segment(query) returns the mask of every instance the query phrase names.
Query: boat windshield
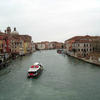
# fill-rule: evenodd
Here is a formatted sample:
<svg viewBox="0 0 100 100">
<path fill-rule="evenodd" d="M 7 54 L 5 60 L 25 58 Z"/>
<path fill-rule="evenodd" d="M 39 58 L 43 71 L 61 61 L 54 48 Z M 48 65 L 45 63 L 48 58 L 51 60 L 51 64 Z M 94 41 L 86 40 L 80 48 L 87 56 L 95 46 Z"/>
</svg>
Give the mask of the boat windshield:
<svg viewBox="0 0 100 100">
<path fill-rule="evenodd" d="M 36 72 L 37 71 L 33 72 L 29 72 L 29 74 L 35 74 Z"/>
</svg>

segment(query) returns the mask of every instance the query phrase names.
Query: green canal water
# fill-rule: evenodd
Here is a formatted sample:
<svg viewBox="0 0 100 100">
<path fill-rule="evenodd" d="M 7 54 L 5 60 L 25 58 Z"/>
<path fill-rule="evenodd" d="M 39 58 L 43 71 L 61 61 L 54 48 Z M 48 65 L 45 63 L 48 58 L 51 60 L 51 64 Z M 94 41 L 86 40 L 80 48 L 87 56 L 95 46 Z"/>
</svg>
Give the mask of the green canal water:
<svg viewBox="0 0 100 100">
<path fill-rule="evenodd" d="M 70 57 L 66 55 L 57 54 L 56 51 L 57 50 L 51 50 L 47 51 L 38 51 L 31 55 L 25 56 L 23 58 L 19 58 L 15 60 L 13 60 L 11 64 L 7 67 L 4 69 L 0 70 L 0 100 L 100 100 L 100 67 L 94 66 L 96 65 L 89 64 L 74 58 Z M 37 61 L 42 63 L 44 67 L 44 70 L 40 76 L 40 77 L 33 79 L 27 79 L 27 71 L 30 66 L 35 62 L 37 62 Z"/>
</svg>

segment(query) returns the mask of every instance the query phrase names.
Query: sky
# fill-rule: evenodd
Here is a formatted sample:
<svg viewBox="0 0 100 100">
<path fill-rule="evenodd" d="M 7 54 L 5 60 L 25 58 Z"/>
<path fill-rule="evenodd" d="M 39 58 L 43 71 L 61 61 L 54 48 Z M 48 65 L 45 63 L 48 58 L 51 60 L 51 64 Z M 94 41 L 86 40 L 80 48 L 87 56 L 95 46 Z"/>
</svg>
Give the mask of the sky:
<svg viewBox="0 0 100 100">
<path fill-rule="evenodd" d="M 27 34 L 32 36 L 32 40 L 35 42 L 44 41 L 57 41 L 62 42 L 74 36 L 81 35 L 100 35 L 100 0 L 0 0 L 0 30 L 3 31 L 9 26 L 12 28 L 12 32 L 14 27 L 16 27 L 17 31 L 21 34 Z"/>
</svg>

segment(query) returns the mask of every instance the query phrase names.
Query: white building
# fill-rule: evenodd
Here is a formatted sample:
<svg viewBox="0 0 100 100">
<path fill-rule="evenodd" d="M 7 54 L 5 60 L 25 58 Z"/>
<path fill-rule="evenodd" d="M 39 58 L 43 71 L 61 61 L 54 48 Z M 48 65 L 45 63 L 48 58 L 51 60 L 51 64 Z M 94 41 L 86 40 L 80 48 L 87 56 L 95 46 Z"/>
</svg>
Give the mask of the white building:
<svg viewBox="0 0 100 100">
<path fill-rule="evenodd" d="M 37 49 L 40 50 L 44 50 L 46 48 L 44 43 L 37 43 Z"/>
</svg>

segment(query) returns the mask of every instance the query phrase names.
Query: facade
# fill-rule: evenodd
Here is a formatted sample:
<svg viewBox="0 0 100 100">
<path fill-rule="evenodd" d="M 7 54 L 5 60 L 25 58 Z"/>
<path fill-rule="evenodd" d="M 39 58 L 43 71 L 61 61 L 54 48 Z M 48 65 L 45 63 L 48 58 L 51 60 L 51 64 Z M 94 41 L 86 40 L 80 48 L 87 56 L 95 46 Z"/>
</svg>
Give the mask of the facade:
<svg viewBox="0 0 100 100">
<path fill-rule="evenodd" d="M 39 50 L 43 50 L 56 49 L 61 49 L 63 47 L 63 43 L 57 42 L 53 41 L 55 42 L 42 41 L 44 42 L 40 42 L 36 43 L 36 48 Z"/>
<path fill-rule="evenodd" d="M 76 36 L 71 38 L 67 40 L 66 40 L 64 44 L 65 44 L 65 53 L 70 54 L 68 55 L 73 55 L 73 50 L 72 46 L 75 42 L 76 39 L 80 38 L 80 36 Z"/>
<path fill-rule="evenodd" d="M 6 51 L 6 43 L 5 36 L 2 34 L 0 34 L 0 54 L 3 53 L 7 52 Z"/>
<path fill-rule="evenodd" d="M 93 41 L 92 45 L 93 45 L 95 53 L 96 52 L 100 52 L 100 36 L 92 36 L 92 41 Z"/>
<path fill-rule="evenodd" d="M 5 33 L 2 33 L 1 31 L 0 35 L 0 39 L 1 37 L 0 42 L 0 46 L 1 46 L 0 50 L 1 52 L 5 52 L 11 54 L 25 55 L 25 54 L 33 52 L 32 51 L 32 40 L 31 36 L 27 35 L 19 35 L 19 34 L 16 30 L 16 29 L 15 27 L 13 31 L 11 31 L 11 29 L 12 28 L 8 27 L 7 28 L 5 31 Z"/>
<path fill-rule="evenodd" d="M 42 41 L 44 42 L 40 42 L 45 45 L 45 50 L 48 50 L 49 48 L 49 42 L 47 41 Z"/>
<path fill-rule="evenodd" d="M 32 39 L 31 36 L 27 35 L 20 35 L 16 30 L 16 29 L 15 27 L 13 31 L 12 32 L 10 27 L 6 27 L 8 28 L 4 31 L 6 32 L 1 32 L 0 30 L 0 63 L 1 65 L 3 61 L 6 61 L 11 57 L 15 58 L 17 55 L 24 55 L 32 52 L 35 51 L 35 45 L 36 44 L 32 43 Z"/>
<path fill-rule="evenodd" d="M 55 41 L 51 42 L 50 41 L 49 48 L 50 49 L 56 49 L 57 45 L 57 42 Z"/>
<path fill-rule="evenodd" d="M 8 48 L 7 44 L 8 42 L 5 34 L 1 32 L 0 33 L 0 63 L 2 63 L 2 62 L 10 57 L 10 53 L 8 52 Z"/>
<path fill-rule="evenodd" d="M 46 46 L 45 47 L 45 43 L 41 42 L 37 42 L 39 43 L 36 43 L 36 49 L 39 50 L 45 50 Z"/>
<path fill-rule="evenodd" d="M 11 53 L 20 55 L 24 55 L 24 48 L 23 50 L 24 46 L 24 42 L 19 35 L 15 36 L 12 36 L 11 45 Z"/>
<path fill-rule="evenodd" d="M 85 35 L 87 36 L 78 36 L 72 37 L 72 38 L 65 41 L 66 49 L 66 53 L 70 55 L 82 58 L 87 58 L 88 60 L 91 56 L 91 54 L 98 52 L 100 52 L 100 37 L 98 36 L 94 37 L 96 36 L 91 36 Z"/>
<path fill-rule="evenodd" d="M 20 35 L 21 39 L 23 42 L 23 46 L 24 54 L 27 54 L 32 52 L 32 40 L 31 36 L 27 35 Z"/>
<path fill-rule="evenodd" d="M 89 54 L 93 52 L 93 47 L 92 42 L 93 42 L 90 36 L 85 36 L 83 37 L 82 37 L 76 40 L 75 41 L 72 45 L 72 49 L 74 53 L 74 55 L 78 56 L 79 57 L 88 57 L 91 55 Z"/>
<path fill-rule="evenodd" d="M 63 43 L 59 42 L 57 42 L 56 45 L 56 49 L 62 49 L 63 47 Z"/>
<path fill-rule="evenodd" d="M 51 41 L 49 44 L 49 49 L 54 49 L 54 45 Z"/>
<path fill-rule="evenodd" d="M 36 44 L 32 41 L 31 45 L 32 47 L 32 52 L 35 52 L 36 50 Z"/>
</svg>

